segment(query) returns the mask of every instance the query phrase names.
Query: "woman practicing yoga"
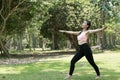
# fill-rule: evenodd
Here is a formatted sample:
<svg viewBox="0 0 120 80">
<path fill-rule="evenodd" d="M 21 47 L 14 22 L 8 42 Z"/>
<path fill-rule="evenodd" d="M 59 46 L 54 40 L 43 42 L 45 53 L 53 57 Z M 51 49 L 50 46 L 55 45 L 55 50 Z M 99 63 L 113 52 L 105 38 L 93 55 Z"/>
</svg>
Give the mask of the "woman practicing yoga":
<svg viewBox="0 0 120 80">
<path fill-rule="evenodd" d="M 90 64 L 91 64 L 95 71 L 97 75 L 96 79 L 99 79 L 100 77 L 100 72 L 98 67 L 95 63 L 93 57 L 91 49 L 87 42 L 89 35 L 93 33 L 101 31 L 106 29 L 108 27 L 103 26 L 102 28 L 93 30 L 88 30 L 91 25 L 91 22 L 86 20 L 85 20 L 82 25 L 82 31 L 73 31 L 59 30 L 59 32 L 63 32 L 69 34 L 77 35 L 78 44 L 79 46 L 78 45 L 78 50 L 76 54 L 74 56 L 71 61 L 69 73 L 67 77 L 64 79 L 67 79 L 71 78 L 72 75 L 75 67 L 75 63 L 79 60 L 80 60 L 84 55 Z"/>
</svg>

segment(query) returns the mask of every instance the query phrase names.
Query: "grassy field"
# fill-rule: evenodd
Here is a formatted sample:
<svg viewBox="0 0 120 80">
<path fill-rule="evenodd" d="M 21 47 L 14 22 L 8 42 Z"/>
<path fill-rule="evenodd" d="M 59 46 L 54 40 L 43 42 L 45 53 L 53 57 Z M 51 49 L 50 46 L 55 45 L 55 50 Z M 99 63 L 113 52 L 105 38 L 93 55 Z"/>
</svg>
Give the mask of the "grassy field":
<svg viewBox="0 0 120 80">
<path fill-rule="evenodd" d="M 68 72 L 69 70 L 69 63 L 71 59 L 73 56 L 73 54 L 68 55 L 68 54 L 66 55 L 60 55 L 58 56 L 45 58 L 39 59 L 39 62 L 30 63 L 26 64 L 11 64 L 7 65 L 1 64 L 0 67 L 0 80 L 64 80 L 64 78 Z M 101 80 L 120 80 L 120 51 L 105 51 L 104 53 L 94 54 L 94 57 L 95 61 L 99 67 L 101 72 L 102 77 Z M 73 76 L 71 80 L 95 80 L 96 75 L 93 69 L 89 64 L 84 57 L 79 61 L 77 62 L 75 70 Z"/>
</svg>

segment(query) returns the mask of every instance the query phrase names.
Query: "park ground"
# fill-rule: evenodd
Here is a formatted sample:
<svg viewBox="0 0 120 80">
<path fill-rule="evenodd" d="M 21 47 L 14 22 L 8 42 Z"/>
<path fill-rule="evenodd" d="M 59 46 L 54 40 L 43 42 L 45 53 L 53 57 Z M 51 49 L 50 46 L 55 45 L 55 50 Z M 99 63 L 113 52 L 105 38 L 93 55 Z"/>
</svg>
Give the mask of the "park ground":
<svg viewBox="0 0 120 80">
<path fill-rule="evenodd" d="M 34 56 L 32 55 L 28 57 L 20 57 L 22 58 L 16 57 L 18 58 L 13 57 L 9 59 L 5 58 L 1 58 L 0 61 L 0 80 L 64 80 L 64 78 L 67 74 L 69 70 L 70 62 L 71 58 L 75 55 L 73 53 L 71 54 L 62 52 L 62 55 L 58 54 L 51 55 L 53 54 L 47 56 L 45 55 L 41 55 L 43 56 L 38 55 Z M 110 51 L 111 50 L 107 50 L 105 51 L 100 53 L 94 54 L 94 59 L 96 63 L 99 67 L 100 68 L 101 76 L 102 76 L 100 80 L 120 80 L 120 50 Z M 72 78 L 70 79 L 73 80 L 95 80 L 96 75 L 93 69 L 90 64 L 89 64 L 85 58 L 84 56 L 81 60 L 76 63 L 76 67 Z"/>
</svg>

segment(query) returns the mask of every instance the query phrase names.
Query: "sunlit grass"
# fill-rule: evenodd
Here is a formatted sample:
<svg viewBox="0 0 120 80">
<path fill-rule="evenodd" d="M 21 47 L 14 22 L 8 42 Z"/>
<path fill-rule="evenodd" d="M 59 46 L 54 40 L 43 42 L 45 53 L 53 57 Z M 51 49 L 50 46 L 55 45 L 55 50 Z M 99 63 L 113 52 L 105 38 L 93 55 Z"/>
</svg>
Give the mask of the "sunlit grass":
<svg viewBox="0 0 120 80">
<path fill-rule="evenodd" d="M 33 63 L 25 64 L 19 65 L 21 64 L 13 65 L 0 65 L 0 80 L 64 80 L 64 78 L 66 75 L 68 73 L 70 64 L 69 63 L 73 55 L 68 55 L 64 56 L 60 55 L 59 59 L 57 58 L 42 59 L 44 60 L 42 61 Z M 120 76 L 119 78 L 120 72 L 120 52 L 118 51 L 104 51 L 104 53 L 96 54 L 94 54 L 94 57 L 95 61 L 99 67 L 101 72 L 102 77 L 101 80 L 120 80 Z M 96 75 L 93 69 L 86 60 L 87 59 L 83 58 L 78 62 L 77 62 L 75 70 L 73 76 L 71 80 L 94 80 L 94 79 Z"/>
</svg>

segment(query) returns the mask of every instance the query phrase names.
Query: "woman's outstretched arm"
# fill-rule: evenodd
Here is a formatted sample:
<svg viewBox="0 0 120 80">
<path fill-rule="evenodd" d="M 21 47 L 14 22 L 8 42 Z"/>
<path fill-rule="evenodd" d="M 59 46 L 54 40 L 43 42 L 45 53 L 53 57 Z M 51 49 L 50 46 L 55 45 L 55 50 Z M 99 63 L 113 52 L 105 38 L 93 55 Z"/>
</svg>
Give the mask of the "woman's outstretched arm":
<svg viewBox="0 0 120 80">
<path fill-rule="evenodd" d="M 99 29 L 91 30 L 87 31 L 90 33 L 88 34 L 99 32 L 104 30 L 108 27 L 104 26 L 103 27 Z"/>
<path fill-rule="evenodd" d="M 69 31 L 63 30 L 59 30 L 59 32 L 61 32 L 69 34 L 77 35 L 82 31 Z"/>
</svg>

